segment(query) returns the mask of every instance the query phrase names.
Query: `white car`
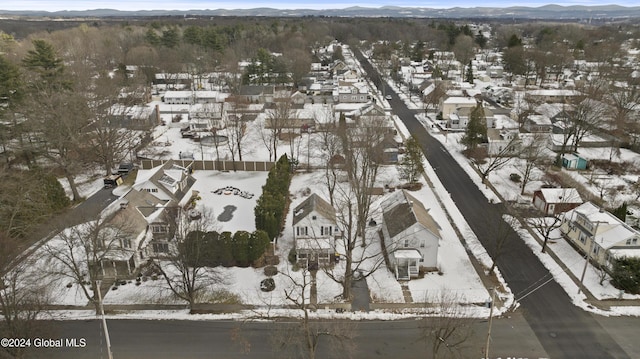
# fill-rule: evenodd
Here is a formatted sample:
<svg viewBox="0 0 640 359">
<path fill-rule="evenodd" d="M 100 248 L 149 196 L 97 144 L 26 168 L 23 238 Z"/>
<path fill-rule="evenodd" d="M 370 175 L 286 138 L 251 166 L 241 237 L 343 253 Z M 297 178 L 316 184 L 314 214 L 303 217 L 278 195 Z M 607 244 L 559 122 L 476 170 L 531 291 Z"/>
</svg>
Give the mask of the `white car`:
<svg viewBox="0 0 640 359">
<path fill-rule="evenodd" d="M 392 96 L 390 95 L 386 95 L 385 98 L 387 100 L 391 100 L 392 98 Z"/>
</svg>

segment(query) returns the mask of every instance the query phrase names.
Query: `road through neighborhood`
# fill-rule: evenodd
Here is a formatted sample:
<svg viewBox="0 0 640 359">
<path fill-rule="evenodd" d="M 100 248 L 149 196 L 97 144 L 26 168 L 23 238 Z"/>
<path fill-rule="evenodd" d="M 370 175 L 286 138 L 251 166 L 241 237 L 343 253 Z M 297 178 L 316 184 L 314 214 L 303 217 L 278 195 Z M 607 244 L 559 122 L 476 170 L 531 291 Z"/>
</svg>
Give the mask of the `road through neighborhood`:
<svg viewBox="0 0 640 359">
<path fill-rule="evenodd" d="M 627 354 L 590 314 L 574 306 L 565 292 L 554 280 L 539 287 L 535 287 L 545 281 L 539 281 L 550 276 L 548 271 L 514 231 L 510 232 L 505 250 L 498 260 L 498 267 L 517 299 L 534 288 L 538 288 L 520 301 L 525 318 L 544 347 L 550 358 L 627 358 L 640 356 L 640 352 Z M 440 142 L 433 138 L 414 116 L 415 111 L 409 109 L 395 94 L 390 101 L 393 111 L 403 122 L 409 131 L 421 144 L 428 161 L 478 238 L 492 257 L 495 246 L 490 227 L 502 221 L 503 207 L 499 204 L 491 204 Z M 394 94 L 393 89 L 380 80 L 378 73 L 359 51 L 355 50 L 356 55 L 367 73 L 382 92 L 381 86 L 385 86 L 383 93 Z"/>
</svg>

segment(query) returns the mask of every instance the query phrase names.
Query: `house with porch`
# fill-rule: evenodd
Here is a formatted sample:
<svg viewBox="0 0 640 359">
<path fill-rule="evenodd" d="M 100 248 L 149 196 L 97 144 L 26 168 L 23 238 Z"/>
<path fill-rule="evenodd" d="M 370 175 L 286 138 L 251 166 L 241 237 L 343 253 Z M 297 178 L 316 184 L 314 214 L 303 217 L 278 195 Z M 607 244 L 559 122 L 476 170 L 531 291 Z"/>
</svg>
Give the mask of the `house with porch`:
<svg viewBox="0 0 640 359">
<path fill-rule="evenodd" d="M 320 267 L 329 265 L 335 258 L 336 249 L 335 242 L 341 235 L 336 219 L 336 211 L 330 204 L 314 192 L 294 209 L 292 225 L 296 258 L 296 262 L 302 267 L 312 269 L 316 269 Z"/>
<path fill-rule="evenodd" d="M 126 278 L 132 276 L 140 265 L 150 258 L 155 257 L 160 253 L 169 253 L 169 242 L 173 248 L 175 244 L 169 230 L 167 208 L 176 206 L 176 202 L 159 199 L 148 192 L 131 189 L 123 196 L 108 207 L 103 213 L 106 217 L 104 227 L 101 231 L 103 252 L 99 256 L 100 271 L 104 278 Z"/>
<path fill-rule="evenodd" d="M 640 257 L 640 232 L 633 228 L 602 208 L 590 202 L 587 202 L 565 213 L 562 222 L 560 229 L 564 237 L 582 253 L 588 253 L 589 259 L 601 267 L 611 269 L 614 260 L 623 257 Z"/>
<path fill-rule="evenodd" d="M 439 226 L 422 203 L 405 190 L 400 190 L 388 195 L 381 203 L 382 223 L 380 235 L 388 260 L 388 265 L 398 280 L 408 280 L 418 277 L 421 268 L 426 271 L 438 270 L 438 249 L 441 238 Z"/>
</svg>

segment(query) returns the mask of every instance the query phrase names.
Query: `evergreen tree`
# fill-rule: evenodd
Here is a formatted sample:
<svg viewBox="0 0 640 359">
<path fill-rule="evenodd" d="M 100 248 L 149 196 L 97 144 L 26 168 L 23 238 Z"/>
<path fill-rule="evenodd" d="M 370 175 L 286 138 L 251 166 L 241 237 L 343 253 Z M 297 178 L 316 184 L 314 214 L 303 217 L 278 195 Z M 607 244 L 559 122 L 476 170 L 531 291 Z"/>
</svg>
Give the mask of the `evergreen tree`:
<svg viewBox="0 0 640 359">
<path fill-rule="evenodd" d="M 412 136 L 405 142 L 405 152 L 402 160 L 400 164 L 400 170 L 402 178 L 406 179 L 412 183 L 417 181 L 421 173 L 424 173 L 423 156 L 422 150 L 417 140 Z"/>
<path fill-rule="evenodd" d="M 484 143 L 487 141 L 486 135 L 487 137 L 486 119 L 484 114 L 484 110 L 481 103 L 477 103 L 479 104 L 471 111 L 469 121 L 466 128 L 465 133 L 460 142 L 465 145 L 468 150 L 472 150 L 476 148 L 479 144 Z"/>
<path fill-rule="evenodd" d="M 411 60 L 417 62 L 421 62 L 423 59 L 424 55 L 425 43 L 420 40 L 415 44 L 411 53 Z"/>
<path fill-rule="evenodd" d="M 179 35 L 177 29 L 173 27 L 170 27 L 162 32 L 161 42 L 163 46 L 170 48 L 174 48 L 178 46 L 179 42 Z"/>
<path fill-rule="evenodd" d="M 249 238 L 248 253 L 248 258 L 249 262 L 253 263 L 263 255 L 267 249 L 270 243 L 269 237 L 267 232 L 261 230 L 257 230 L 252 232 Z"/>
<path fill-rule="evenodd" d="M 151 45 L 156 46 L 160 45 L 161 41 L 161 40 L 157 33 L 155 29 L 151 28 L 150 28 L 146 31 L 145 36 L 145 41 Z"/>
<path fill-rule="evenodd" d="M 470 61 L 467 67 L 466 76 L 466 81 L 471 84 L 475 83 L 474 82 L 474 79 L 472 66 L 472 62 Z"/>
<path fill-rule="evenodd" d="M 640 259 L 632 257 L 631 258 L 623 257 L 614 260 L 611 276 L 612 276 L 612 282 L 615 287 L 623 290 L 628 293 L 635 294 L 640 293 Z"/>
<path fill-rule="evenodd" d="M 624 222 L 626 218 L 627 212 L 627 206 L 626 202 L 624 203 L 618 207 L 612 210 L 611 213 L 619 219 Z"/>
<path fill-rule="evenodd" d="M 23 97 L 24 93 L 23 83 L 20 74 L 18 66 L 7 60 L 4 56 L 0 55 L 0 117 L 6 108 L 10 108 L 17 104 Z"/>
<path fill-rule="evenodd" d="M 63 79 L 64 69 L 63 60 L 57 56 L 56 52 L 52 45 L 44 40 L 37 39 L 32 41 L 34 49 L 28 51 L 27 55 L 23 58 L 22 63 L 25 68 L 36 73 L 43 82 L 43 85 L 52 88 L 59 88 L 70 89 L 70 84 L 68 81 Z"/>
<path fill-rule="evenodd" d="M 236 231 L 233 236 L 232 254 L 237 266 L 246 267 L 250 265 L 249 254 L 249 242 L 250 234 L 246 231 Z"/>
</svg>

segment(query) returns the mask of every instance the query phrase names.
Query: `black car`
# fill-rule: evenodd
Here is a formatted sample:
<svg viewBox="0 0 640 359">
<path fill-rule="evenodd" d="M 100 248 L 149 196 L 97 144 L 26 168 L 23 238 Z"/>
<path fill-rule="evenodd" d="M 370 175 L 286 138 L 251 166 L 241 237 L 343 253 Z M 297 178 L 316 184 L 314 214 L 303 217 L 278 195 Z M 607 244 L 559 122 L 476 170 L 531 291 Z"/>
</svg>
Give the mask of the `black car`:
<svg viewBox="0 0 640 359">
<path fill-rule="evenodd" d="M 129 173 L 130 171 L 134 169 L 134 164 L 132 163 L 121 163 L 118 168 L 118 169 L 117 173 L 121 175 L 125 175 Z"/>
</svg>

